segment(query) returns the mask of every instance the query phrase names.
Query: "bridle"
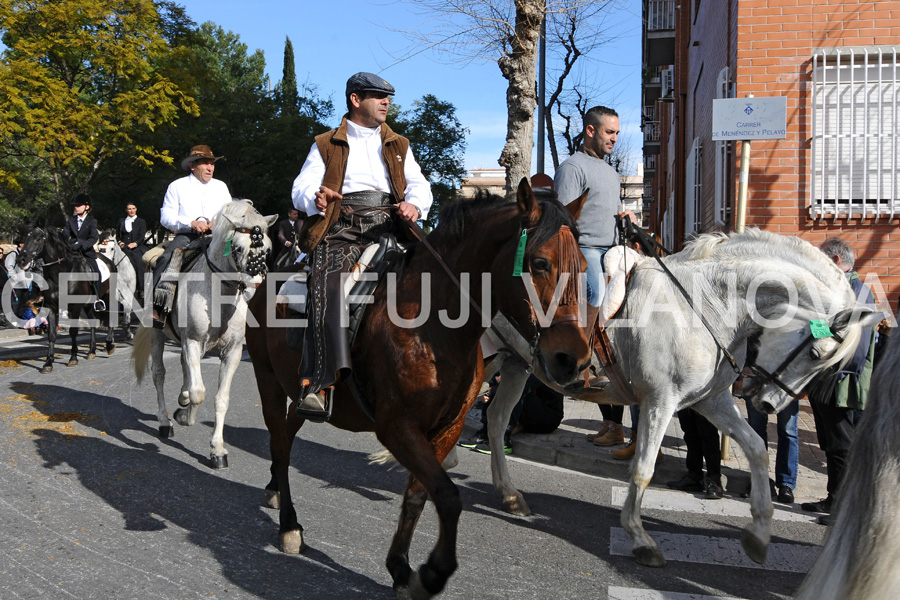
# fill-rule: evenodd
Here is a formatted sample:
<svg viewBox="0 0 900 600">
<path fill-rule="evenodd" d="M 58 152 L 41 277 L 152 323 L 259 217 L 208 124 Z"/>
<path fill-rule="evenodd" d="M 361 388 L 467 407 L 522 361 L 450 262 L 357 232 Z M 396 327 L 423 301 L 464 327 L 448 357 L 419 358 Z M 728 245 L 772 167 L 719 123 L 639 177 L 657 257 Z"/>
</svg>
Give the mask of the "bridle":
<svg viewBox="0 0 900 600">
<path fill-rule="evenodd" d="M 233 231 L 251 236 L 250 251 L 246 263 L 246 274 L 251 276 L 263 275 L 267 272 L 266 259 L 269 253 L 268 251 L 259 251 L 264 245 L 262 228 L 258 225 L 251 228 L 237 227 Z M 214 263 L 209 256 L 208 245 L 204 243 L 203 250 L 205 259 L 211 272 L 221 274 L 226 272 Z M 229 279 L 224 280 L 235 286 L 240 294 L 247 289 L 247 284 L 243 281 L 236 283 Z M 232 236 L 228 237 L 224 257 L 228 257 L 231 253 L 231 246 Z"/>
<path fill-rule="evenodd" d="M 784 371 L 815 338 L 812 333 L 808 334 L 785 358 L 775 370 L 770 372 L 757 364 L 761 334 L 759 333 L 748 338 L 748 350 L 747 359 L 744 369 L 749 370 L 753 377 L 763 379 L 757 390 L 757 394 L 766 384 L 773 384 L 794 399 L 800 399 L 803 394 L 803 390 L 797 392 L 789 388 L 780 378 Z M 840 345 L 845 339 L 837 333 L 832 332 L 832 336 Z"/>
</svg>

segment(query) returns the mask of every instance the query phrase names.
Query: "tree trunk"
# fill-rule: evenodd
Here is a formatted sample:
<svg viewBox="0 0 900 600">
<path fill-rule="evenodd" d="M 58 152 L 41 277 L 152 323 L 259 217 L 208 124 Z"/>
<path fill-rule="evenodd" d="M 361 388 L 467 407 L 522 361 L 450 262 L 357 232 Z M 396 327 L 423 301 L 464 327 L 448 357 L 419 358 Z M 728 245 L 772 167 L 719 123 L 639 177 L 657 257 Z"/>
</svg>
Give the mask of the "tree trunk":
<svg viewBox="0 0 900 600">
<path fill-rule="evenodd" d="M 537 49 L 540 33 L 540 26 L 546 10 L 546 0 L 515 0 L 516 13 L 515 32 L 509 39 L 510 51 L 498 61 L 502 74 L 509 82 L 507 93 L 508 121 L 506 143 L 498 161 L 506 170 L 506 191 L 508 197 L 514 193 L 523 177 L 529 177 L 531 156 L 534 143 L 534 114 L 537 104 L 535 83 L 536 75 Z"/>
</svg>

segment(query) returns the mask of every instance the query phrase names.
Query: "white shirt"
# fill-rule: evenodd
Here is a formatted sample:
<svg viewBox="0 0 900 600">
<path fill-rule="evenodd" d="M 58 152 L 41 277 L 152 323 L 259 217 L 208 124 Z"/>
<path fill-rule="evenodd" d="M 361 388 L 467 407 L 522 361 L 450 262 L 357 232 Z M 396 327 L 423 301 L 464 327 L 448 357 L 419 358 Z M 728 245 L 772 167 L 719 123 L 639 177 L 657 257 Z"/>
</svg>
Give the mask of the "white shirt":
<svg viewBox="0 0 900 600">
<path fill-rule="evenodd" d="M 125 218 L 124 223 L 124 228 L 126 232 L 130 232 L 132 231 L 133 223 L 136 218 L 136 214 L 135 216 L 129 216 Z"/>
<path fill-rule="evenodd" d="M 191 174 L 171 183 L 168 187 L 160 214 L 160 223 L 168 229 L 176 233 L 185 233 L 191 231 L 190 223 L 202 216 L 211 222 L 226 203 L 233 200 L 225 183 L 216 179 L 212 179 L 207 183 L 203 183 Z"/>
<path fill-rule="evenodd" d="M 387 169 L 382 158 L 382 144 L 379 127 L 371 128 L 362 127 L 347 119 L 347 137 L 349 149 L 347 166 L 341 192 L 343 194 L 360 191 L 375 190 L 391 193 L 388 177 Z M 325 172 L 325 164 L 316 144 L 314 142 L 301 171 L 292 186 L 292 196 L 294 207 L 308 215 L 325 214 L 315 207 L 315 195 L 322 183 Z M 433 201 L 430 185 L 415 160 L 410 147 L 403 162 L 407 186 L 404 192 L 404 200 L 418 207 L 421 211 L 423 219 L 427 218 L 428 212 Z"/>
</svg>

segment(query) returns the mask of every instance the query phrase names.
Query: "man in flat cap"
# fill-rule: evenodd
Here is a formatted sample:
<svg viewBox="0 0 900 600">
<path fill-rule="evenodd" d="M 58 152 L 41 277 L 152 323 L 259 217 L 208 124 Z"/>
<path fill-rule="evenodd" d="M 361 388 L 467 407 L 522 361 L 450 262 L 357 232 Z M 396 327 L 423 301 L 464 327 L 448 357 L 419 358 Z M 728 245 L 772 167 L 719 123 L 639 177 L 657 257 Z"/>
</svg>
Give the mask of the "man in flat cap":
<svg viewBox="0 0 900 600">
<path fill-rule="evenodd" d="M 233 199 L 225 183 L 213 178 L 216 161 L 223 157 L 215 157 L 208 145 L 197 145 L 192 148 L 189 155 L 181 162 L 181 167 L 190 174 L 171 183 L 168 187 L 160 214 L 160 224 L 176 235 L 157 262 L 154 273 L 153 325 L 161 329 L 174 300 L 175 287 L 181 266 L 182 252 L 186 246 L 203 235 L 211 232 L 214 217 L 218 214 L 224 205 Z"/>
<path fill-rule="evenodd" d="M 294 206 L 307 215 L 300 237 L 300 248 L 309 254 L 308 324 L 305 332 L 300 372 L 302 387 L 298 415 L 313 420 L 326 420 L 331 413 L 326 397 L 339 377 L 345 378 L 350 372 L 349 335 L 339 322 L 342 313 L 341 274 L 351 270 L 366 245 L 377 241 L 381 235 L 395 230 L 394 211 L 397 218 L 412 222 L 425 218 L 433 200 L 430 185 L 414 158 L 407 139 L 393 132 L 385 123 L 394 87 L 376 74 L 361 72 L 348 78 L 345 95 L 348 111 L 338 128 L 317 136 L 299 175 L 293 183 L 292 194 Z"/>
</svg>

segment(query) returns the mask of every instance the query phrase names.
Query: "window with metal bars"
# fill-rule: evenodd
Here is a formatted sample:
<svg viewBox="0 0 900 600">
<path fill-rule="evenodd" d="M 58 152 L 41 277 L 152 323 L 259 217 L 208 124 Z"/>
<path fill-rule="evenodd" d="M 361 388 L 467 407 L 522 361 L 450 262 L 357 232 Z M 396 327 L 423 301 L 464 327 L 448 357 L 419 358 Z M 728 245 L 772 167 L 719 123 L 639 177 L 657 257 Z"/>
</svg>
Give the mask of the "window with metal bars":
<svg viewBox="0 0 900 600">
<path fill-rule="evenodd" d="M 898 88 L 900 84 L 899 47 L 846 48 L 821 49 L 813 55 L 810 214 L 812 218 L 861 218 L 885 216 L 894 217 L 900 210 L 900 173 L 897 159 L 900 119 Z"/>
<path fill-rule="evenodd" d="M 702 146 L 700 138 L 695 138 L 686 162 L 685 169 L 685 238 L 702 230 L 702 214 L 701 210 L 702 188 Z"/>
<path fill-rule="evenodd" d="M 714 214 L 716 224 L 723 227 L 730 222 L 731 214 L 731 203 L 729 197 L 729 187 L 731 183 L 728 178 L 729 166 L 731 159 L 731 153 L 732 143 L 727 141 L 715 141 L 715 169 Z M 719 73 L 717 80 L 717 98 L 729 98 L 733 97 L 728 67 L 724 67 Z"/>
</svg>

